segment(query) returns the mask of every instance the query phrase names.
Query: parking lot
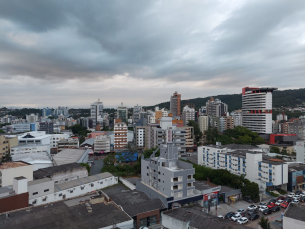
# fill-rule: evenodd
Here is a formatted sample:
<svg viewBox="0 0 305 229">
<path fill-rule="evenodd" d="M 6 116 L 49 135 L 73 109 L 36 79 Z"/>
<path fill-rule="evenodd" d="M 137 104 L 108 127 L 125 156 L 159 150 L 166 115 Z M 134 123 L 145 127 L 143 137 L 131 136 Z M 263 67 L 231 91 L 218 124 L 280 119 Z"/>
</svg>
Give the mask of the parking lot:
<svg viewBox="0 0 305 229">
<path fill-rule="evenodd" d="M 224 203 L 217 206 L 217 213 L 216 211 L 216 207 L 212 207 L 211 210 L 211 214 L 216 215 L 221 215 L 225 216 L 228 212 L 235 212 L 239 209 L 243 209 L 247 210 L 248 206 L 252 205 L 251 204 L 245 201 L 241 200 L 231 205 L 225 204 Z M 266 216 L 260 211 L 258 212 L 259 218 L 259 219 L 253 221 L 249 221 L 246 225 L 253 228 L 258 228 L 258 222 L 260 218 L 264 216 L 268 218 L 271 224 L 271 228 L 278 229 L 282 226 L 280 220 L 281 222 L 282 215 L 285 211 L 285 209 L 281 208 L 280 211 L 276 212 L 272 212 L 272 214 Z M 274 198 L 270 198 L 266 200 L 263 201 L 267 203 L 268 203 L 270 199 Z M 245 217 L 249 218 L 249 214 L 248 216 L 247 212 Z"/>
</svg>

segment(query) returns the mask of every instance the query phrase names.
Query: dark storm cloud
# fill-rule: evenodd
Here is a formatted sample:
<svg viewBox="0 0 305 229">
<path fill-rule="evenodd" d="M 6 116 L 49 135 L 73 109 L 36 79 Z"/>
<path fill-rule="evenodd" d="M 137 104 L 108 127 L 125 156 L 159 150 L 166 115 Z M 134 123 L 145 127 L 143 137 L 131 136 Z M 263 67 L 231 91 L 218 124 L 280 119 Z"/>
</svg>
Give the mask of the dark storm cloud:
<svg viewBox="0 0 305 229">
<path fill-rule="evenodd" d="M 26 0 L 22 1 L 0 1 L 0 58 L 0 79 L 21 75 L 25 75 L 39 79 L 46 79 L 55 81 L 69 79 L 111 78 L 115 75 L 127 74 L 131 77 L 149 79 L 157 78 L 175 81 L 206 81 L 220 78 L 233 79 L 229 82 L 220 80 L 217 84 L 242 82 L 254 77 L 257 83 L 269 84 L 280 78 L 289 76 L 296 79 L 305 73 L 303 65 L 304 55 L 304 45 L 293 40 L 283 28 L 291 28 L 303 22 L 305 4 L 303 0 L 288 1 L 284 0 L 248 1 L 240 1 L 234 8 L 222 1 L 145 1 L 79 1 L 75 0 L 55 1 Z M 23 39 L 29 43 L 23 44 Z"/>
</svg>

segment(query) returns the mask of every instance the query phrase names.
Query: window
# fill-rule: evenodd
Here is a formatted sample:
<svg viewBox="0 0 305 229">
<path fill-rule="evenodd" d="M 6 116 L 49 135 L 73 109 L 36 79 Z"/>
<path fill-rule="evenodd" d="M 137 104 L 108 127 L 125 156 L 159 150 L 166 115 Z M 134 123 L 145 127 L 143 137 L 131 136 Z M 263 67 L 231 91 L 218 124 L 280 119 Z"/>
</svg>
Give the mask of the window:
<svg viewBox="0 0 305 229">
<path fill-rule="evenodd" d="M 42 201 L 46 201 L 47 199 L 47 197 L 46 197 L 42 199 Z"/>
<path fill-rule="evenodd" d="M 62 193 L 60 193 L 59 196 L 60 198 L 62 195 Z"/>
<path fill-rule="evenodd" d="M 70 179 L 66 178 L 65 181 L 68 181 Z"/>
<path fill-rule="evenodd" d="M 50 189 L 46 189 L 45 191 L 44 189 L 44 192 L 48 192 L 49 190 Z"/>
<path fill-rule="evenodd" d="M 91 187 L 94 187 L 94 184 L 91 184 Z"/>
<path fill-rule="evenodd" d="M 55 183 L 58 183 L 58 181 L 55 181 Z"/>
<path fill-rule="evenodd" d="M 34 192 L 33 195 L 37 195 L 38 193 L 39 192 Z"/>
<path fill-rule="evenodd" d="M 70 190 L 70 193 L 73 193 L 73 190 Z"/>
<path fill-rule="evenodd" d="M 81 190 L 84 190 L 84 187 L 81 187 Z"/>
</svg>

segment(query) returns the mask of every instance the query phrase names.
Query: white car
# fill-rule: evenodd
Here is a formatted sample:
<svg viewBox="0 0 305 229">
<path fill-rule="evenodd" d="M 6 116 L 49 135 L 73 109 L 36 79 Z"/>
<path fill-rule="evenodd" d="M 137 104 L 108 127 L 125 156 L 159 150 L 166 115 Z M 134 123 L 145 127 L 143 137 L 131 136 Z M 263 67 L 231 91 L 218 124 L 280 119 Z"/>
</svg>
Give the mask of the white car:
<svg viewBox="0 0 305 229">
<path fill-rule="evenodd" d="M 288 193 L 288 197 L 294 197 L 296 195 L 294 193 L 290 193 L 289 195 Z"/>
<path fill-rule="evenodd" d="M 290 203 L 297 204 L 299 203 L 299 201 L 295 199 Z"/>
<path fill-rule="evenodd" d="M 261 206 L 265 206 L 268 205 L 264 202 L 262 202 L 258 204 L 258 208 L 263 207 Z"/>
<path fill-rule="evenodd" d="M 279 206 L 281 204 L 285 201 L 281 200 L 278 200 L 275 204 Z"/>
<path fill-rule="evenodd" d="M 243 209 L 239 209 L 235 212 L 239 214 L 246 212 L 247 211 Z"/>
<path fill-rule="evenodd" d="M 250 205 L 248 208 L 248 210 L 252 210 L 257 209 L 257 206 L 255 205 Z"/>
<path fill-rule="evenodd" d="M 299 195 L 295 195 L 293 198 L 299 199 L 301 196 Z"/>
<path fill-rule="evenodd" d="M 224 216 L 222 215 L 218 215 L 218 218 L 220 218 L 224 219 Z"/>
<path fill-rule="evenodd" d="M 259 211 L 263 212 L 265 210 L 269 208 L 267 206 L 263 206 L 259 208 Z"/>
<path fill-rule="evenodd" d="M 249 220 L 245 217 L 243 217 L 238 220 L 236 221 L 240 224 L 246 224 L 248 221 Z"/>
<path fill-rule="evenodd" d="M 231 217 L 231 220 L 235 222 L 236 221 L 240 219 L 241 218 L 243 217 L 239 214 L 237 213 Z"/>
</svg>

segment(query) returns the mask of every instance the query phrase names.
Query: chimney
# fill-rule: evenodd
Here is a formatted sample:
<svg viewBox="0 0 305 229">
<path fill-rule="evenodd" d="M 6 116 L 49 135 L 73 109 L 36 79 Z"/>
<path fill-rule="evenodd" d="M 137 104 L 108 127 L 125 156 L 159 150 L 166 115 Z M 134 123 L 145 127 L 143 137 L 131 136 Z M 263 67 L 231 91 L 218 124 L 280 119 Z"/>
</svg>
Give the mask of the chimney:
<svg viewBox="0 0 305 229">
<path fill-rule="evenodd" d="M 26 192 L 28 192 L 28 185 L 27 178 L 26 178 L 22 176 L 18 177 L 15 177 L 13 180 L 13 189 L 16 194 L 28 193 Z"/>
</svg>

